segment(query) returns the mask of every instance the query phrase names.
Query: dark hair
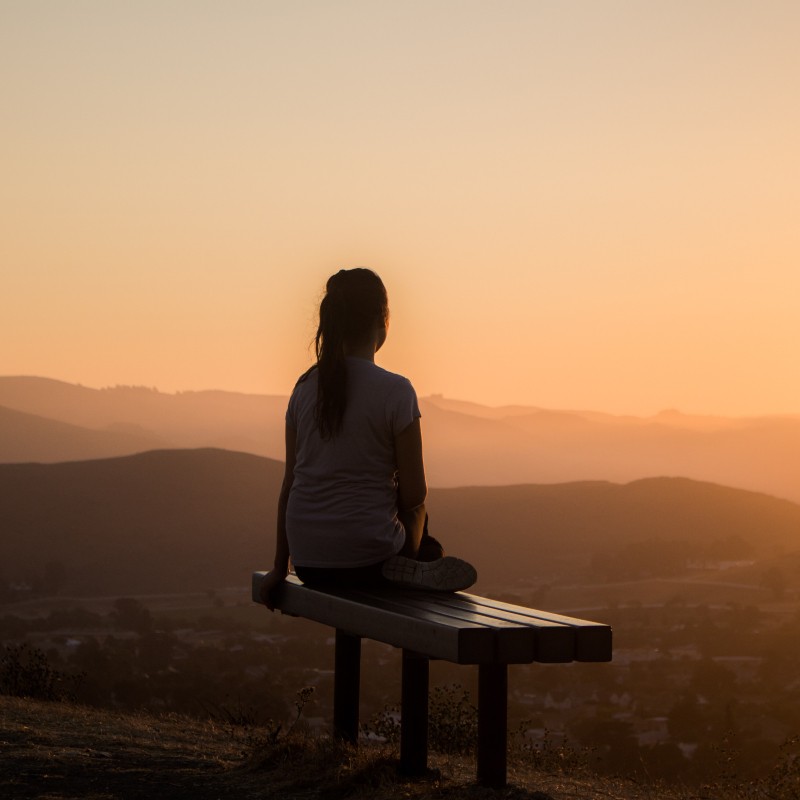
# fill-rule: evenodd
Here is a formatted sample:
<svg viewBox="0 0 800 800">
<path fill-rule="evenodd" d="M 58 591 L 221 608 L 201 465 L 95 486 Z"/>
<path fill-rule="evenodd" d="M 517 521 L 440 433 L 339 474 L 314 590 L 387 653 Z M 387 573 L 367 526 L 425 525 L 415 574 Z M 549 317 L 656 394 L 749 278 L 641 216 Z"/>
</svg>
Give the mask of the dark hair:
<svg viewBox="0 0 800 800">
<path fill-rule="evenodd" d="M 385 326 L 388 321 L 388 300 L 386 290 L 379 276 L 365 267 L 339 271 L 329 278 L 326 285 L 326 293 L 321 302 L 319 312 L 319 323 L 315 340 L 318 375 L 318 385 L 315 415 L 320 435 L 327 440 L 336 436 L 341 428 L 347 400 L 346 393 L 347 371 L 345 356 L 345 346 L 366 342 L 378 326 Z"/>
</svg>

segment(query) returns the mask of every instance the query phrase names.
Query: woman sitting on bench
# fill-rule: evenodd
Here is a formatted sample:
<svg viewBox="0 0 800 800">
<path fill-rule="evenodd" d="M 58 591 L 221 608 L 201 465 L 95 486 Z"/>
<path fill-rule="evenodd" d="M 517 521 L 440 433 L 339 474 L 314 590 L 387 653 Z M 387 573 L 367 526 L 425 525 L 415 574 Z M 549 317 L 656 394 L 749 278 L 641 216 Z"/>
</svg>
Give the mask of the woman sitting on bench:
<svg viewBox="0 0 800 800">
<path fill-rule="evenodd" d="M 272 594 L 288 574 L 290 556 L 298 578 L 311 586 L 340 586 L 392 584 L 443 591 L 467 589 L 477 578 L 475 569 L 463 560 L 446 556 L 439 542 L 427 533 L 426 495 L 419 408 L 415 391 L 408 379 L 378 367 L 373 360 L 386 338 L 389 315 L 387 293 L 379 276 L 367 269 L 341 270 L 329 279 L 319 311 L 319 324 L 315 341 L 317 363 L 298 380 L 290 399 L 286 416 L 286 468 L 279 499 L 274 565 L 261 586 L 262 601 L 273 610 Z"/>
</svg>

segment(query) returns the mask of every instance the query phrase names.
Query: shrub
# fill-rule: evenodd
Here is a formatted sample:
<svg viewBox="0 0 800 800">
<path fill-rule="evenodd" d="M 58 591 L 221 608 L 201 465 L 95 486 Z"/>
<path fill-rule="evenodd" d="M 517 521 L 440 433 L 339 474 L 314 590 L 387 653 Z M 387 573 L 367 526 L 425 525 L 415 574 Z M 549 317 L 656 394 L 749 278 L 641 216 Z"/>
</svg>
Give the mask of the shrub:
<svg viewBox="0 0 800 800">
<path fill-rule="evenodd" d="M 550 774 L 561 773 L 580 774 L 588 770 L 592 748 L 583 748 L 577 749 L 564 737 L 560 742 L 554 738 L 549 730 L 545 729 L 542 737 L 535 740 L 528 731 L 528 722 L 522 722 L 517 731 L 512 734 L 512 740 L 516 751 L 536 769 Z"/>
<path fill-rule="evenodd" d="M 83 679 L 83 674 L 72 675 L 59 671 L 51 665 L 45 653 L 40 649 L 24 644 L 5 646 L 0 664 L 0 693 L 12 696 L 54 701 L 74 700 L 77 689 Z"/>
<path fill-rule="evenodd" d="M 429 746 L 434 751 L 450 754 L 468 754 L 474 751 L 477 739 L 477 708 L 471 704 L 468 691 L 458 684 L 434 687 L 430 693 L 428 726 Z M 400 706 L 391 704 L 374 716 L 364 728 L 366 734 L 394 744 L 399 741 L 401 721 Z"/>
</svg>

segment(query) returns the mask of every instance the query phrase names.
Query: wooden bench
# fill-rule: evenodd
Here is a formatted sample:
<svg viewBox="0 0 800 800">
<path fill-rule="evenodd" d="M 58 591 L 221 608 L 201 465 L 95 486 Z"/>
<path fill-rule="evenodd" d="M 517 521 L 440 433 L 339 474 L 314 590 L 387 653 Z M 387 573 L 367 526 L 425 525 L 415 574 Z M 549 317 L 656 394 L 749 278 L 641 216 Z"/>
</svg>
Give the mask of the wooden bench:
<svg viewBox="0 0 800 800">
<path fill-rule="evenodd" d="M 400 769 L 407 775 L 423 775 L 427 770 L 427 744 L 429 659 L 441 659 L 460 664 L 478 664 L 478 715 L 477 782 L 497 788 L 506 785 L 507 713 L 507 665 L 529 663 L 608 662 L 612 654 L 612 632 L 608 625 L 504 603 L 463 592 L 438 593 L 396 589 L 311 589 L 291 575 L 279 591 L 277 607 L 284 613 L 330 625 L 336 629 L 334 689 L 334 733 L 356 744 L 358 735 L 361 638 L 367 638 L 402 648 Z M 259 602 L 259 587 L 265 572 L 254 572 L 252 586 L 253 601 Z"/>
</svg>

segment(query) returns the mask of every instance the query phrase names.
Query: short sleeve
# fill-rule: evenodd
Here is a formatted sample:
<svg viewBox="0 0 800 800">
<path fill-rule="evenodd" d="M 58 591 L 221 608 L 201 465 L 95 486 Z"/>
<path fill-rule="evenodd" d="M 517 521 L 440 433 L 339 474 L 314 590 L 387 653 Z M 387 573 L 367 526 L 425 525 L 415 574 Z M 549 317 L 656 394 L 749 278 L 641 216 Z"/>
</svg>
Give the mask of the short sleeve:
<svg viewBox="0 0 800 800">
<path fill-rule="evenodd" d="M 296 396 L 297 394 L 295 390 L 290 397 L 285 416 L 285 422 L 292 428 L 297 429 L 297 408 L 296 410 L 297 401 Z"/>
<path fill-rule="evenodd" d="M 314 366 L 298 378 L 289 400 L 285 417 L 285 420 L 288 425 L 296 430 L 300 429 L 302 418 L 308 414 L 309 403 L 315 403 L 316 397 L 316 383 L 310 380 L 316 371 Z"/>
<path fill-rule="evenodd" d="M 390 429 L 393 436 L 397 436 L 416 420 L 421 417 L 417 396 L 412 384 L 406 378 L 399 377 L 390 395 L 388 408 Z"/>
</svg>

